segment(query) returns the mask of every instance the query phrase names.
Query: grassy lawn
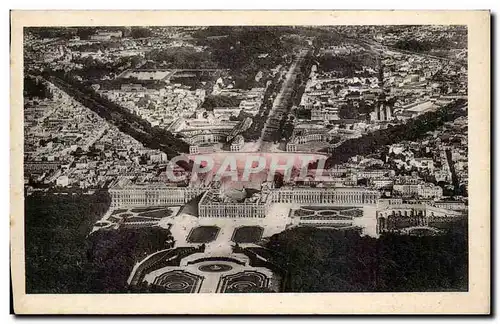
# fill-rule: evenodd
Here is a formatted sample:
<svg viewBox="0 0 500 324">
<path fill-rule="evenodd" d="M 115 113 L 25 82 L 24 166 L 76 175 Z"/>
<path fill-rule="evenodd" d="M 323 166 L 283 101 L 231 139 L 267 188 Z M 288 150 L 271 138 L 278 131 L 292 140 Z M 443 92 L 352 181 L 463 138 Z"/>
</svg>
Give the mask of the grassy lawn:
<svg viewBox="0 0 500 324">
<path fill-rule="evenodd" d="M 342 210 L 341 215 L 345 215 L 355 217 L 359 217 L 363 216 L 363 212 L 362 209 L 351 209 L 353 210 L 349 210 L 343 211 Z"/>
<path fill-rule="evenodd" d="M 235 229 L 235 230 L 233 234 L 232 241 L 236 242 L 237 243 L 254 243 L 259 242 L 261 238 L 263 233 L 263 229 L 262 227 L 254 226 L 245 226 Z"/>
<path fill-rule="evenodd" d="M 137 213 L 161 209 L 163 207 L 140 207 L 138 208 L 134 208 L 129 211 Z"/>
<path fill-rule="evenodd" d="M 147 217 L 160 218 L 167 217 L 172 215 L 172 211 L 169 209 L 162 209 L 160 210 L 147 211 L 145 212 L 139 213 L 139 216 Z"/>
<path fill-rule="evenodd" d="M 220 228 L 216 226 L 201 226 L 195 228 L 191 230 L 187 239 L 187 242 L 194 243 L 207 243 L 215 240 L 220 230 Z"/>
</svg>

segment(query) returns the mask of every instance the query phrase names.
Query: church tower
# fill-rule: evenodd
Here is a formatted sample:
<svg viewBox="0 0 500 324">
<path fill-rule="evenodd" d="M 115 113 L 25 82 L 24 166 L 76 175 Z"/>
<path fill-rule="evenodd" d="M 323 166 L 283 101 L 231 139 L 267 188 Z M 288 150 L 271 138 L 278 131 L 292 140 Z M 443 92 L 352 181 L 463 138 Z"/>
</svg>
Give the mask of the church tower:
<svg viewBox="0 0 500 324">
<path fill-rule="evenodd" d="M 375 112 L 374 116 L 376 121 L 387 121 L 392 119 L 392 113 L 390 105 L 387 104 L 386 97 L 386 92 L 384 78 L 384 65 L 380 62 L 380 58 L 377 58 L 377 65 L 379 66 L 378 75 L 378 81 L 380 92 L 378 99 L 375 105 Z"/>
<path fill-rule="evenodd" d="M 391 107 L 390 105 L 386 105 L 386 120 L 388 121 L 392 120 L 392 112 Z"/>
<path fill-rule="evenodd" d="M 385 107 L 383 101 L 380 101 L 379 106 L 379 116 L 378 120 L 381 121 L 385 121 L 386 119 L 386 112 Z"/>
</svg>

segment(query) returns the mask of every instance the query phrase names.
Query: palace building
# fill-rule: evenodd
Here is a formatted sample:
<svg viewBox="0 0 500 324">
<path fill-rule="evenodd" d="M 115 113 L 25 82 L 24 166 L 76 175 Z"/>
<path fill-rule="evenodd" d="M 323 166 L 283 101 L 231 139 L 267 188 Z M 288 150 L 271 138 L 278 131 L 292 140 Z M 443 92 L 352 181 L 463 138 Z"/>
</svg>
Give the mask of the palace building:
<svg viewBox="0 0 500 324">
<path fill-rule="evenodd" d="M 178 204 L 183 204 L 201 194 L 206 188 L 201 187 L 175 186 L 177 185 L 162 182 L 158 183 L 136 184 L 132 184 L 129 179 L 121 179 L 116 185 L 109 189 L 109 193 L 111 198 L 111 207 L 127 207 L 156 206 Z"/>
<path fill-rule="evenodd" d="M 142 184 L 132 183 L 131 179 L 122 179 L 109 189 L 111 200 L 111 207 L 140 206 L 153 206 L 175 204 L 183 204 L 199 195 L 203 194 L 199 204 L 199 211 L 200 217 L 264 217 L 271 203 L 321 204 L 356 206 L 371 204 L 376 204 L 380 196 L 378 191 L 360 187 L 316 187 L 286 186 L 278 189 L 265 187 L 261 192 L 250 189 L 227 189 L 215 188 L 180 186 L 173 183 L 166 183 L 162 182 Z"/>
<path fill-rule="evenodd" d="M 252 192 L 251 190 L 243 188 L 242 190 L 234 189 L 223 190 L 219 189 L 211 189 L 206 192 L 201 199 L 198 207 L 199 217 L 230 218 L 264 218 L 268 212 L 271 202 L 271 198 L 268 192 Z"/>
<path fill-rule="evenodd" d="M 380 192 L 360 187 L 338 187 L 334 188 L 328 187 L 318 187 L 314 188 L 310 187 L 281 187 L 283 188 L 275 189 L 272 193 L 272 198 L 273 202 L 286 203 L 309 204 L 327 204 L 352 205 L 377 204 L 376 203 L 380 196 Z"/>
</svg>

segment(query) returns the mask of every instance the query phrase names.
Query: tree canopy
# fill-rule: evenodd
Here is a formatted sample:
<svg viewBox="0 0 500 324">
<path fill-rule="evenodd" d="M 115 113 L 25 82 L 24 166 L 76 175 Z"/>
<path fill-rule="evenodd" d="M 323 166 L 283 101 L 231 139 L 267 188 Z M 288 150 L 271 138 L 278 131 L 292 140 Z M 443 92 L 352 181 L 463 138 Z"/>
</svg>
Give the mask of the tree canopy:
<svg viewBox="0 0 500 324">
<path fill-rule="evenodd" d="M 285 292 L 335 292 L 390 291 L 466 291 L 468 279 L 467 262 L 467 238 L 466 229 L 450 232 L 440 236 L 410 236 L 390 234 L 384 235 L 377 239 L 360 235 L 355 231 L 345 231 L 299 227 L 272 236 L 266 246 L 272 253 L 272 262 L 288 271 L 285 284 Z"/>
<path fill-rule="evenodd" d="M 204 108 L 208 110 L 213 110 L 214 107 L 238 107 L 240 103 L 241 100 L 233 97 L 220 95 L 210 95 L 205 98 L 205 100 L 202 105 L 202 108 Z"/>
<path fill-rule="evenodd" d="M 134 264 L 149 254 L 165 248 L 170 238 L 170 232 L 162 228 L 121 228 L 117 230 L 101 230 L 89 235 L 93 225 L 109 208 L 110 198 L 106 191 L 99 191 L 92 195 L 85 195 L 81 193 L 55 195 L 51 193 L 38 193 L 25 197 L 26 293 L 87 293 L 128 292 L 127 280 Z"/>
<path fill-rule="evenodd" d="M 24 96 L 28 98 L 35 98 L 44 99 L 46 98 L 51 99 L 52 95 L 50 91 L 46 85 L 41 81 L 35 78 L 29 76 L 25 76 L 24 79 L 24 85 L 23 83 L 24 89 L 23 88 L 24 94 Z"/>
<path fill-rule="evenodd" d="M 186 142 L 176 137 L 170 132 L 157 126 L 153 126 L 148 122 L 125 108 L 101 96 L 93 89 L 78 81 L 71 75 L 56 71 L 49 71 L 44 76 L 48 78 L 63 90 L 85 106 L 95 112 L 101 117 L 118 127 L 121 132 L 129 135 L 140 142 L 145 146 L 152 149 L 157 149 L 166 153 L 169 157 L 178 155 L 179 153 L 188 152 L 189 146 Z"/>
</svg>

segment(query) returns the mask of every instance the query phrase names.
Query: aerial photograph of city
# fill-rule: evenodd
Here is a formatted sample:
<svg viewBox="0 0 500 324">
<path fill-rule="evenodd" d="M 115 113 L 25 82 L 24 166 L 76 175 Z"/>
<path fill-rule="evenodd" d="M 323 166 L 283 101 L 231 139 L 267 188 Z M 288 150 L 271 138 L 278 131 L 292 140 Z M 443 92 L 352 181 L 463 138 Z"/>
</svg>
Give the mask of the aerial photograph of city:
<svg viewBox="0 0 500 324">
<path fill-rule="evenodd" d="M 469 292 L 468 215 L 468 34 L 466 25 L 360 25 L 296 26 L 115 26 L 25 27 L 23 32 L 24 208 L 25 285 L 27 294 L 194 293 L 429 292 Z"/>
</svg>

